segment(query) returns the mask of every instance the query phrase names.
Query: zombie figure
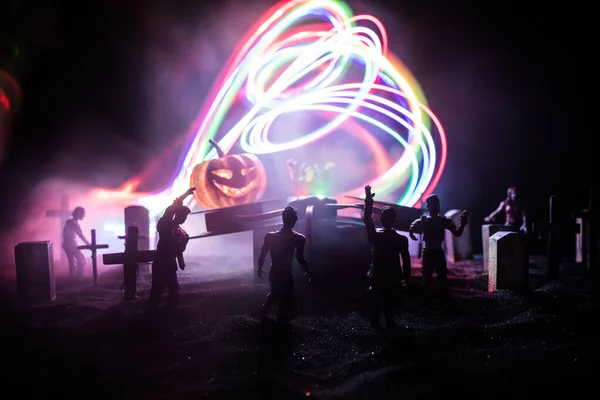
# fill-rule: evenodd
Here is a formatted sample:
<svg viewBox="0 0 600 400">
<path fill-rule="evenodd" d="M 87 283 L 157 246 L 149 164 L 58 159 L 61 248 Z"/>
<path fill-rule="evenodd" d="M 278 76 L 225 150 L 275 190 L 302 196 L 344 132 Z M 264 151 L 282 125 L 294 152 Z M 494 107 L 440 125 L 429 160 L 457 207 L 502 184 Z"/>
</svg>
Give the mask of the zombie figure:
<svg viewBox="0 0 600 400">
<path fill-rule="evenodd" d="M 293 185 L 294 194 L 299 197 L 302 193 L 300 186 L 300 181 L 298 163 L 295 159 L 287 159 L 286 162 L 286 166 L 291 180 Z"/>
<path fill-rule="evenodd" d="M 527 233 L 527 222 L 525 210 L 517 194 L 516 187 L 510 187 L 507 191 L 507 196 L 491 214 L 483 220 L 488 223 L 492 222 L 503 212 L 505 216 L 505 225 L 511 227 L 524 233 Z"/>
<path fill-rule="evenodd" d="M 90 243 L 83 234 L 80 226 L 79 221 L 84 219 L 85 215 L 85 210 L 81 207 L 77 207 L 73 210 L 71 219 L 67 220 L 63 228 L 62 237 L 63 241 L 62 245 L 67 257 L 69 268 L 69 274 L 70 278 L 82 278 L 85 264 L 85 258 L 82 252 L 78 249 L 77 238 L 78 236 L 88 247 Z"/>
<path fill-rule="evenodd" d="M 458 228 L 451 219 L 440 215 L 440 200 L 436 195 L 432 194 L 426 198 L 426 205 L 429 212 L 429 216 L 423 216 L 412 223 L 409 229 L 409 235 L 412 240 L 417 240 L 413 232 L 423 232 L 423 239 L 424 245 L 422 253 L 422 287 L 428 292 L 430 282 L 434 272 L 437 274 L 440 285 L 440 289 L 443 296 L 447 295 L 447 264 L 445 254 L 442 247 L 446 229 L 456 236 L 461 236 L 468 221 L 468 211 L 463 211 L 460 217 L 460 224 Z"/>
<path fill-rule="evenodd" d="M 411 261 L 410 257 L 408 239 L 392 228 L 396 220 L 396 212 L 394 208 L 388 207 L 383 208 L 380 215 L 380 220 L 383 230 L 377 231 L 372 220 L 373 200 L 375 193 L 371 193 L 371 187 L 367 185 L 365 191 L 364 223 L 366 227 L 368 239 L 372 247 L 372 263 L 367 275 L 370 284 L 369 291 L 369 301 L 371 309 L 371 323 L 374 328 L 380 328 L 379 316 L 382 309 L 388 329 L 394 327 L 394 293 L 400 287 L 405 287 L 411 275 Z M 402 266 L 399 262 L 402 257 Z"/>
<path fill-rule="evenodd" d="M 283 210 L 282 215 L 283 226 L 279 231 L 267 233 L 264 238 L 264 243 L 259 256 L 257 274 L 259 278 L 263 279 L 263 269 L 266 257 L 269 252 L 271 259 L 271 264 L 269 274 L 269 278 L 271 289 L 262 306 L 262 312 L 265 316 L 275 304 L 279 302 L 278 320 L 287 321 L 291 318 L 294 290 L 292 273 L 294 253 L 297 260 L 305 272 L 310 282 L 312 278 L 312 273 L 304 254 L 306 240 L 305 236 L 293 230 L 298 218 L 296 210 L 289 205 Z"/>
<path fill-rule="evenodd" d="M 189 208 L 183 205 L 184 199 L 193 193 L 196 188 L 191 188 L 175 200 L 172 205 L 167 208 L 162 216 L 157 223 L 157 230 L 159 234 L 159 239 L 156 252 L 156 257 L 152 267 L 152 284 L 149 303 L 150 311 L 155 311 L 159 304 L 162 294 L 166 288 L 168 291 L 168 305 L 170 308 L 177 306 L 179 287 L 177 276 L 177 267 L 184 271 L 185 265 L 183 254 L 189 240 L 189 235 L 179 226 L 184 223 L 191 211 Z"/>
<path fill-rule="evenodd" d="M 287 159 L 286 164 L 290 178 L 293 184 L 294 192 L 296 196 L 304 196 L 325 191 L 330 187 L 333 178 L 332 171 L 335 165 L 331 162 L 326 163 L 322 167 L 317 164 L 300 163 L 293 159 Z"/>
</svg>

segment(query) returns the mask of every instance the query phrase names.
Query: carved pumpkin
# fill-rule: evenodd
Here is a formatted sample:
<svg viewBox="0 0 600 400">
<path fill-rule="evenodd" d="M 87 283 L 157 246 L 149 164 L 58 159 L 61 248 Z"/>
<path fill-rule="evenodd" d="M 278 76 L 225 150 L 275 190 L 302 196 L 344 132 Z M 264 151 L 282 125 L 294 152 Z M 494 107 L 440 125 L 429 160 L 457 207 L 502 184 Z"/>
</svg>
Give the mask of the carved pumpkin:
<svg viewBox="0 0 600 400">
<path fill-rule="evenodd" d="M 210 140 L 211 144 L 216 148 L 219 158 L 203 162 L 195 166 L 191 175 L 191 186 L 196 188 L 194 196 L 198 204 L 206 209 L 212 209 L 228 207 L 250 203 L 259 200 L 264 193 L 267 183 L 266 170 L 257 155 L 249 154 L 225 155 L 216 142 Z"/>
</svg>

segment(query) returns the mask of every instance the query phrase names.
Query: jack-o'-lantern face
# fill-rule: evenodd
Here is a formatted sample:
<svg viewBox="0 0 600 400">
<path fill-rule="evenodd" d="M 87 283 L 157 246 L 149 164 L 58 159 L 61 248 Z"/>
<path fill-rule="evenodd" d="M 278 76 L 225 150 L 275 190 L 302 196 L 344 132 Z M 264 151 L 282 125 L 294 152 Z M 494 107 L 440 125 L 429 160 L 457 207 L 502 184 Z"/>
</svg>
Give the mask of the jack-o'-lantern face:
<svg viewBox="0 0 600 400">
<path fill-rule="evenodd" d="M 191 178 L 191 186 L 197 188 L 193 195 L 200 206 L 209 209 L 221 208 L 250 203 L 259 200 L 262 196 L 266 188 L 267 181 L 265 169 L 258 157 L 252 154 L 241 154 L 239 155 L 231 155 L 203 162 L 194 168 Z"/>
</svg>

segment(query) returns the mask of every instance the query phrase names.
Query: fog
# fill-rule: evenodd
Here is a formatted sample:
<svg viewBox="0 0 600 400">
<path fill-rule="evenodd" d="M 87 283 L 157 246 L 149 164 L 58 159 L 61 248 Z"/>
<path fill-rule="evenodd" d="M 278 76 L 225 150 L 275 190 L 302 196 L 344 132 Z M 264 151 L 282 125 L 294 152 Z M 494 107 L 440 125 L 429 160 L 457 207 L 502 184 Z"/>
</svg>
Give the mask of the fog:
<svg viewBox="0 0 600 400">
<path fill-rule="evenodd" d="M 81 224 L 85 234 L 96 228 L 98 242 L 111 246 L 105 252 L 121 251 L 124 243 L 116 237 L 124 233 L 123 209 L 169 186 L 174 176 L 178 173 L 202 111 L 227 60 L 245 33 L 272 4 L 268 2 L 244 2 L 228 1 L 204 9 L 161 2 L 114 11 L 126 24 L 119 27 L 119 35 L 111 37 L 105 25 L 104 49 L 110 48 L 112 58 L 102 72 L 97 65 L 82 64 L 77 70 L 77 80 L 68 69 L 61 84 L 71 100 L 69 107 L 48 101 L 48 93 L 56 93 L 57 87 L 49 87 L 43 100 L 31 100 L 19 117 L 15 142 L 6 151 L 15 160 L 33 165 L 35 156 L 26 150 L 29 133 L 42 130 L 49 143 L 61 142 L 48 148 L 44 162 L 27 171 L 11 167 L 8 188 L 13 181 L 26 188 L 22 196 L 8 195 L 9 211 L 3 222 L 1 267 L 4 275 L 14 274 L 13 245 L 25 241 L 53 241 L 58 273 L 66 273 L 65 265 L 60 262 L 60 226 L 58 218 L 46 217 L 46 211 L 59 208 L 61 195 L 68 194 L 71 209 L 79 205 L 85 207 L 88 215 Z M 422 86 L 430 106 L 445 128 L 448 141 L 448 163 L 436 192 L 442 199 L 442 208 L 473 208 L 473 226 L 501 200 L 507 186 L 524 182 L 518 167 L 505 165 L 501 159 L 489 164 L 491 153 L 516 145 L 518 134 L 505 138 L 493 132 L 519 130 L 527 116 L 526 99 L 532 92 L 524 90 L 518 107 L 513 107 L 510 91 L 514 71 L 506 69 L 500 74 L 495 67 L 502 54 L 492 54 L 480 44 L 463 45 L 466 32 L 457 29 L 451 37 L 445 35 L 443 26 L 435 35 L 415 15 L 390 13 L 384 6 L 350 2 L 355 14 L 369 13 L 381 18 L 387 29 L 390 48 L 410 69 Z M 309 194 L 338 195 L 357 188 L 353 195 L 360 196 L 361 187 L 395 162 L 403 150 L 371 127 L 342 125 L 331 135 L 297 149 L 259 156 L 267 171 L 267 189 L 262 199 L 284 198 L 298 194 L 285 163 L 290 159 L 321 167 L 333 165 L 323 184 L 308 187 Z M 188 252 L 199 257 L 237 257 L 238 248 L 240 260 L 251 258 L 251 246 L 230 244 L 247 242 L 247 234 L 199 240 L 191 243 Z M 271 127 L 272 140 L 297 136 L 323 126 L 328 114 L 300 112 L 286 114 L 274 121 Z M 219 134 L 224 134 L 247 111 L 238 104 L 225 118 Z M 199 216 L 191 218 L 184 228 L 192 235 L 204 233 L 204 220 Z M 41 108 L 53 114 L 52 123 L 43 124 Z M 397 202 L 398 193 L 378 196 L 381 201 Z M 118 189 L 131 182 L 136 183 L 133 193 Z M 407 183 L 404 177 L 395 184 L 401 194 Z M 100 189 L 114 190 L 110 197 L 97 196 Z M 381 155 L 381 163 L 373 161 L 376 154 Z M 231 153 L 243 152 L 238 144 Z M 56 24 L 49 24 L 48 29 L 59 29 Z"/>
</svg>

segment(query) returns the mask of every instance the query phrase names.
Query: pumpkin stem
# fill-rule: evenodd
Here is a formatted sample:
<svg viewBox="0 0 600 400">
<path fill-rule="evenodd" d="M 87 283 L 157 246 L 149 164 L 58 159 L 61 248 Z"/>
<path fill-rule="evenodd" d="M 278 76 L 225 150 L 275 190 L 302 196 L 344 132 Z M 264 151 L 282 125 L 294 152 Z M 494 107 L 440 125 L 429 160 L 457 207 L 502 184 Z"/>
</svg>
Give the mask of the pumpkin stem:
<svg viewBox="0 0 600 400">
<path fill-rule="evenodd" d="M 209 139 L 209 142 L 216 150 L 219 158 L 223 158 L 226 156 L 224 152 L 217 142 L 212 139 Z"/>
</svg>

